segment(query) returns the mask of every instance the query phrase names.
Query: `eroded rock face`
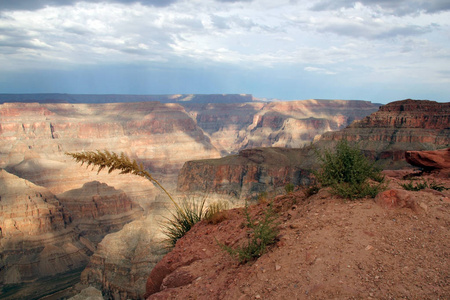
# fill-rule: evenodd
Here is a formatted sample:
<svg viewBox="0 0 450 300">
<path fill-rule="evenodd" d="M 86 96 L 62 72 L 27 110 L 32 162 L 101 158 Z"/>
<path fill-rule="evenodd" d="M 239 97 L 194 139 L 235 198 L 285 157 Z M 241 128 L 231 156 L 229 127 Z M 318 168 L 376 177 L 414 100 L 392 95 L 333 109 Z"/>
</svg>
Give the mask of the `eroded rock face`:
<svg viewBox="0 0 450 300">
<path fill-rule="evenodd" d="M 365 101 L 323 100 L 303 100 L 297 101 L 271 102 L 267 103 L 259 102 L 254 103 L 184 104 L 186 110 L 196 120 L 198 125 L 211 137 L 212 144 L 224 154 L 236 153 L 242 149 L 258 147 L 299 147 L 309 143 L 317 136 L 327 131 L 332 131 L 340 129 L 348 125 L 354 120 L 358 120 L 377 110 L 379 106 Z"/>
<path fill-rule="evenodd" d="M 159 224 L 154 215 L 150 215 L 143 219 L 134 221 L 124 226 L 124 228 L 118 232 L 107 235 L 98 246 L 97 250 L 91 258 L 88 265 L 81 275 L 81 282 L 95 286 L 102 290 L 108 299 L 142 299 L 145 292 L 145 286 L 148 276 L 153 268 L 163 256 L 165 252 L 162 248 L 162 237 L 161 233 L 158 229 Z"/>
<path fill-rule="evenodd" d="M 243 150 L 237 155 L 229 156 L 221 159 L 186 162 L 179 174 L 178 183 L 178 191 L 188 193 L 203 192 L 207 194 L 219 194 L 242 200 L 248 197 L 258 197 L 261 193 L 278 189 L 283 189 L 286 184 L 291 183 L 297 185 L 302 183 L 305 184 L 309 182 L 309 174 L 306 170 L 310 163 L 304 159 L 308 154 L 308 150 L 280 148 L 258 148 Z"/>
<path fill-rule="evenodd" d="M 0 283 L 5 284 L 19 283 L 42 277 L 53 276 L 75 270 L 83 267 L 87 264 L 92 247 L 89 241 L 81 239 L 70 224 L 70 217 L 56 197 L 48 190 L 9 173 L 4 170 L 0 170 L 0 248 L 1 260 Z"/>
<path fill-rule="evenodd" d="M 64 156 L 64 152 L 70 152 L 86 150 L 106 149 L 117 152 L 124 152 L 130 156 L 137 159 L 154 171 L 178 169 L 184 161 L 188 159 L 218 157 L 218 153 L 192 119 L 187 115 L 182 106 L 170 103 L 164 104 L 157 102 L 142 102 L 140 103 L 80 104 L 63 104 L 7 103 L 0 105 L 0 114 L 2 118 L 0 126 L 0 166 L 19 164 L 33 153 L 37 153 L 41 158 L 48 159 Z"/>
<path fill-rule="evenodd" d="M 385 167 L 396 167 L 407 166 L 404 162 L 405 156 L 405 151 L 414 150 L 433 150 L 450 145 L 450 103 L 439 103 L 434 101 L 422 100 L 409 100 L 396 101 L 380 107 L 379 111 L 351 124 L 351 125 L 341 131 L 324 133 L 317 144 L 319 146 L 329 146 L 344 138 L 357 143 L 358 147 L 375 159 L 383 161 Z M 403 163 L 396 163 L 402 160 Z"/>
<path fill-rule="evenodd" d="M 406 161 L 411 165 L 423 168 L 428 171 L 437 170 L 443 170 L 450 171 L 450 148 L 447 149 L 431 151 L 408 151 L 405 153 Z"/>
<path fill-rule="evenodd" d="M 109 186 L 106 184 L 95 181 L 84 184 L 81 188 L 68 191 L 57 196 L 66 210 L 70 212 L 72 222 L 80 230 L 81 234 L 96 244 L 101 241 L 106 234 L 120 230 L 126 224 L 142 216 L 142 208 L 137 204 L 132 202 L 130 198 L 122 191 Z"/>
</svg>

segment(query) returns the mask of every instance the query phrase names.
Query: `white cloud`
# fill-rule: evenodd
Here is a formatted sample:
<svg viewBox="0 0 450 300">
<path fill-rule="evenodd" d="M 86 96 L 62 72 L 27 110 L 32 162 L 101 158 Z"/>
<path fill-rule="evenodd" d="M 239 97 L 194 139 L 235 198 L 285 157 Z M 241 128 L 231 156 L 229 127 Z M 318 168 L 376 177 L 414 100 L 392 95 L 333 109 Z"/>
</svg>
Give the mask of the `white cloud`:
<svg viewBox="0 0 450 300">
<path fill-rule="evenodd" d="M 357 2 L 348 0 L 334 1 L 317 0 L 310 2 L 282 0 L 228 1 L 190 0 L 169 1 L 167 6 L 160 1 L 144 1 L 142 5 L 136 1 L 84 1 L 66 0 L 63 6 L 37 6 L 29 10 L 14 10 L 12 6 L 0 13 L 0 72 L 27 69 L 69 68 L 80 65 L 145 64 L 159 64 L 160 68 L 172 68 L 203 65 L 207 68 L 212 65 L 225 64 L 233 68 L 248 69 L 262 67 L 274 69 L 295 66 L 300 70 L 321 75 L 332 75 L 343 72 L 354 78 L 363 77 L 381 81 L 397 77 L 415 78 L 420 74 L 427 74 L 426 81 L 436 81 L 449 72 L 450 30 L 450 14 L 444 1 L 413 1 L 405 13 L 407 1 L 385 1 L 365 0 Z M 23 9 L 27 0 L 20 0 L 17 7 Z M 52 3 L 43 0 L 38 3 Z"/>
</svg>

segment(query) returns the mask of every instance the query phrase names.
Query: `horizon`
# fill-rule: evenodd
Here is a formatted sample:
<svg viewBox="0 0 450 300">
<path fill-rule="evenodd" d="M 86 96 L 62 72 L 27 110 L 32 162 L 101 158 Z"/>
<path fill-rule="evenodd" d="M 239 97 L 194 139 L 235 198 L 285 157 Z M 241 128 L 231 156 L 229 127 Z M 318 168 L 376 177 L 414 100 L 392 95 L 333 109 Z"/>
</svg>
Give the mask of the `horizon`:
<svg viewBox="0 0 450 300">
<path fill-rule="evenodd" d="M 66 0 L 57 2 L 53 0 L 19 0 L 0 3 L 0 94 L 95 94 L 100 95 L 251 94 L 255 97 L 288 101 L 306 99 L 355 99 L 383 104 L 403 99 L 424 99 L 448 103 L 450 90 L 450 2 L 443 0 L 402 0 L 393 2 L 382 0 L 313 0 L 307 3 L 293 0 L 282 0 L 275 5 L 269 0 L 140 0 Z"/>
</svg>

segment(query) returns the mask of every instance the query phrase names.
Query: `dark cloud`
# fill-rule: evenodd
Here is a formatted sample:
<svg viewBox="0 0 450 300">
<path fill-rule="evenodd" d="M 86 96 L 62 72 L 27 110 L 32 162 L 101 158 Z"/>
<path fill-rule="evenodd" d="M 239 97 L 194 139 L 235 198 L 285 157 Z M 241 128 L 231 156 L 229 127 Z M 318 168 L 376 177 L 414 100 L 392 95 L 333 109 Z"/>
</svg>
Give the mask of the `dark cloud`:
<svg viewBox="0 0 450 300">
<path fill-rule="evenodd" d="M 47 6 L 65 6 L 72 5 L 78 2 L 82 2 L 83 1 L 77 0 L 0 0 L 0 11 L 5 10 L 27 10 L 31 11 L 43 8 Z M 85 2 L 97 3 L 101 2 L 120 3 L 126 4 L 133 3 L 140 3 L 147 6 L 155 6 L 159 7 L 168 6 L 175 2 L 179 0 L 82 0 Z"/>
<path fill-rule="evenodd" d="M 446 0 L 399 0 L 395 1 L 389 0 L 360 0 L 356 1 L 352 0 L 320 0 L 310 8 L 315 11 L 336 10 L 342 8 L 351 8 L 358 2 L 368 7 L 381 8 L 383 13 L 400 16 L 412 14 L 416 14 L 420 12 L 431 13 L 437 13 L 450 10 L 450 1 Z"/>
</svg>

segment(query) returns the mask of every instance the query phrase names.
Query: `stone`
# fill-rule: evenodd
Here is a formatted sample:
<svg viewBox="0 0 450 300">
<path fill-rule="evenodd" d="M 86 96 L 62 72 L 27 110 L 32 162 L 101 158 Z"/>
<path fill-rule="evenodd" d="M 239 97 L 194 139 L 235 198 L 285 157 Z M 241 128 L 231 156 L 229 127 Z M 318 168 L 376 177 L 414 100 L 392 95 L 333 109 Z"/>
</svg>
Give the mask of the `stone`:
<svg viewBox="0 0 450 300">
<path fill-rule="evenodd" d="M 382 192 L 378 194 L 375 198 L 375 202 L 381 206 L 385 208 L 391 209 L 400 208 L 407 208 L 416 209 L 416 204 L 411 197 L 410 192 L 404 190 L 396 189 L 391 189 Z"/>
<path fill-rule="evenodd" d="M 413 166 L 420 167 L 424 169 L 429 171 L 434 170 L 441 170 L 450 169 L 450 148 L 446 148 L 448 149 L 429 151 L 406 151 L 405 156 L 407 162 Z"/>
</svg>

